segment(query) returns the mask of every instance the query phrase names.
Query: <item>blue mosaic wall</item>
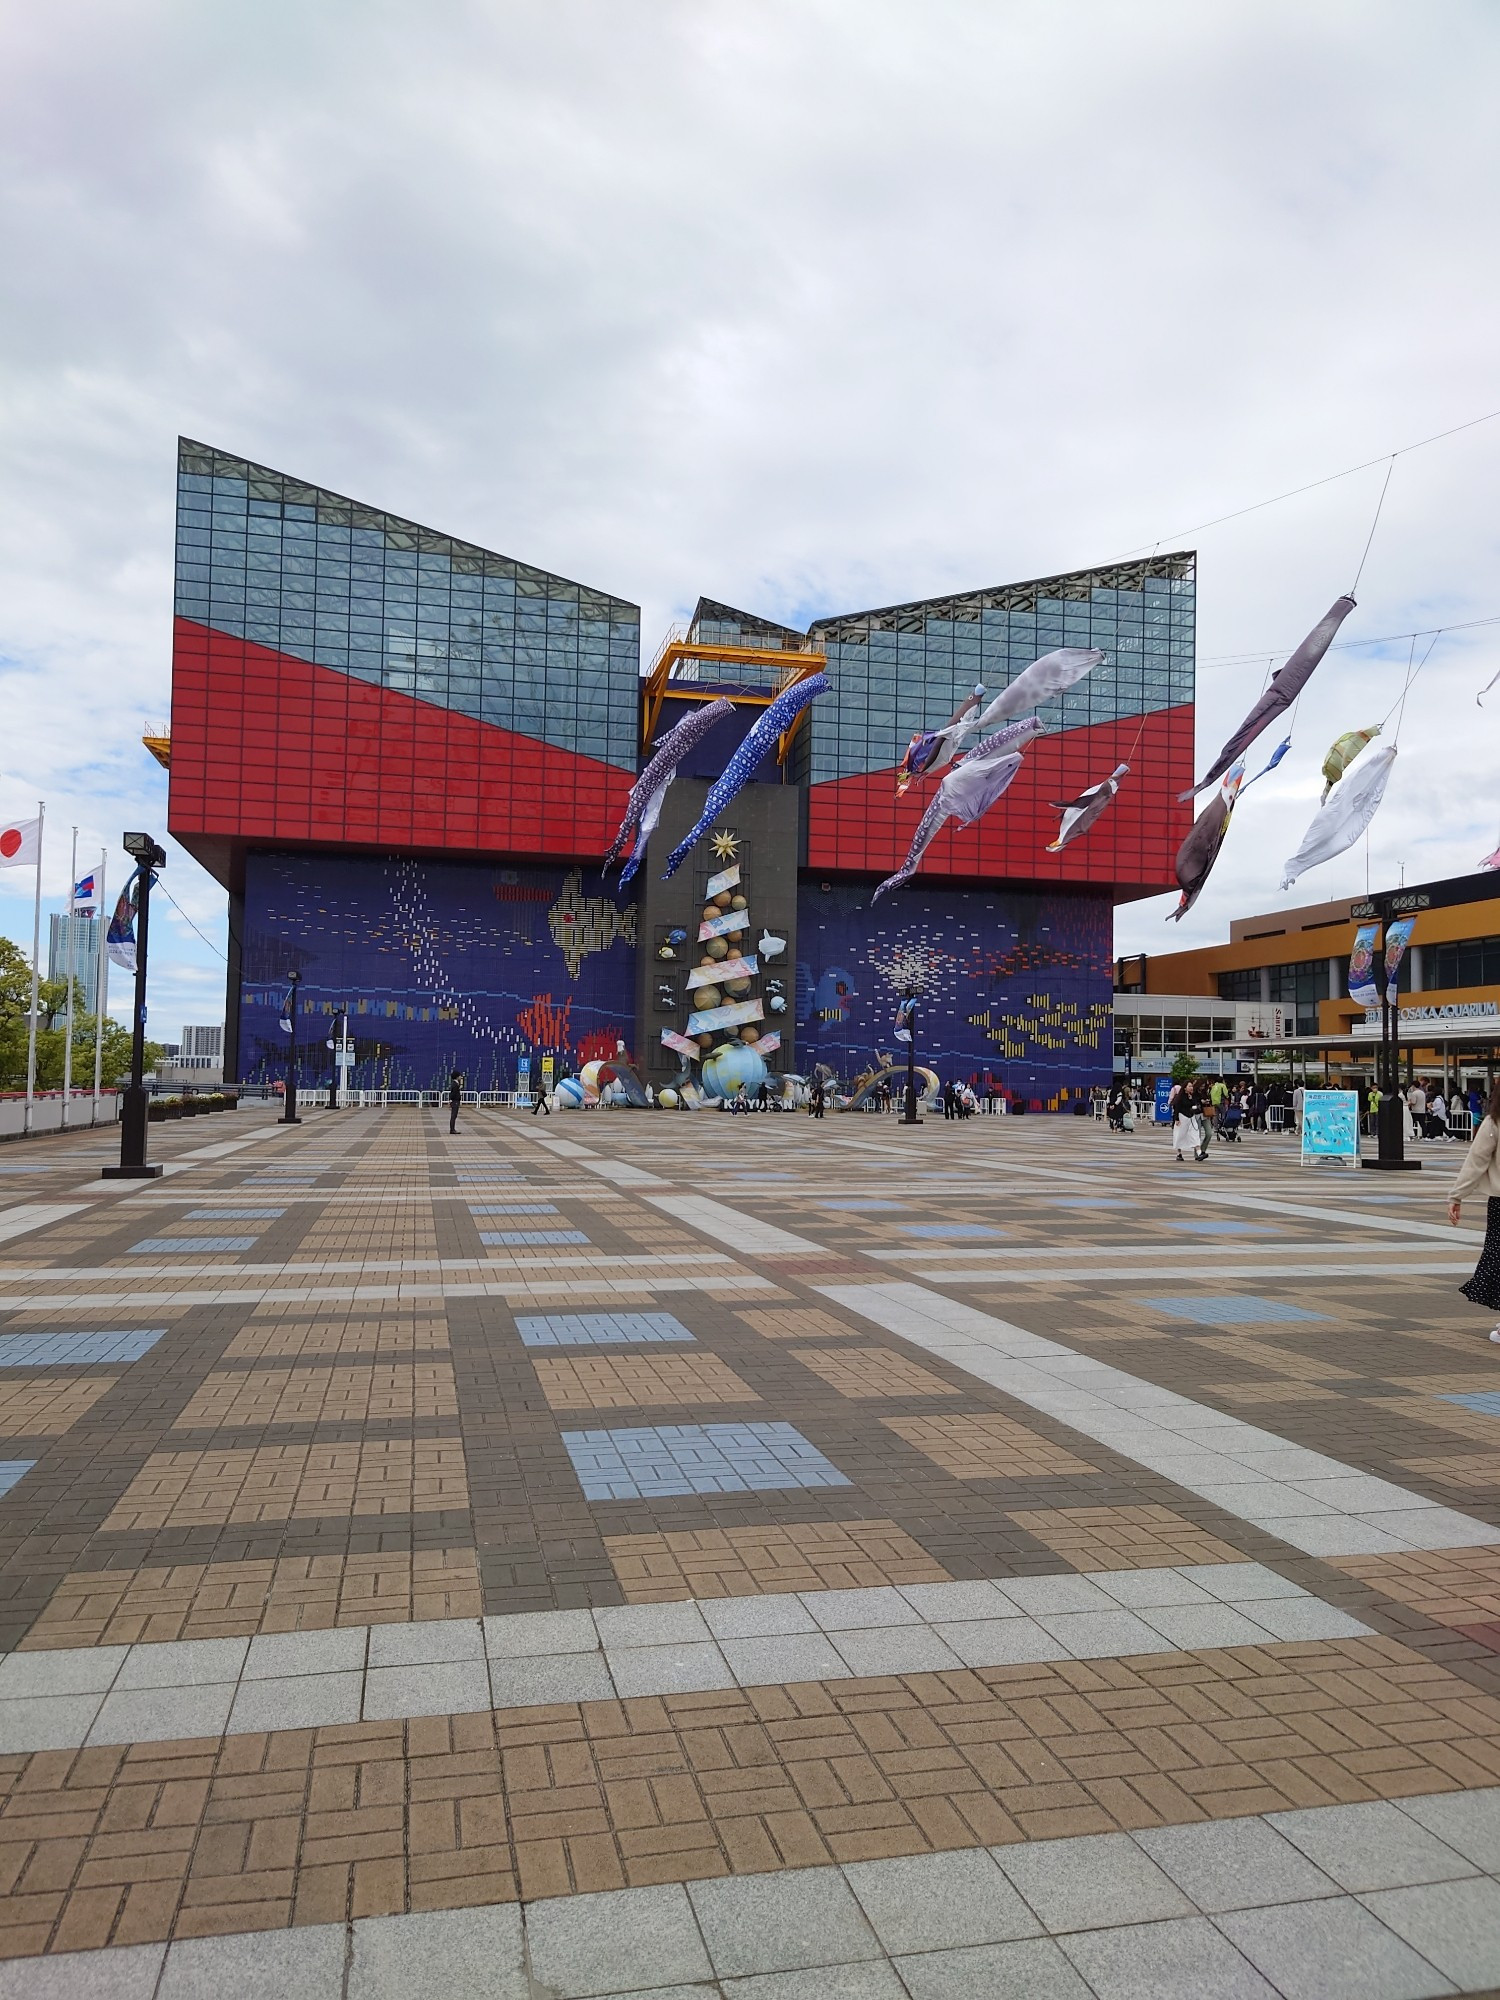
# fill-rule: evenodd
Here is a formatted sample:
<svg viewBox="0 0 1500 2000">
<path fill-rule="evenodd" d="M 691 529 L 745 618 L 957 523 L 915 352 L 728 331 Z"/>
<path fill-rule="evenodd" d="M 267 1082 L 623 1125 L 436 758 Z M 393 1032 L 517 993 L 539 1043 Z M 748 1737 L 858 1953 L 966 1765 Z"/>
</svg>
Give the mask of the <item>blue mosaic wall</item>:
<svg viewBox="0 0 1500 2000">
<path fill-rule="evenodd" d="M 946 1079 L 983 1078 L 985 1074 L 1030 1100 L 1108 1081 L 1112 1070 L 1112 908 L 1108 897 L 923 887 L 920 880 L 870 908 L 870 885 L 803 883 L 798 900 L 797 1014 L 799 1066 L 806 1071 L 821 1061 L 847 1080 L 898 1050 L 891 1029 L 904 964 L 915 960 L 925 973 L 928 988 L 920 1008 L 916 1058 Z"/>
<path fill-rule="evenodd" d="M 439 1088 L 457 1067 L 474 1090 L 515 1088 L 517 1056 L 531 1053 L 535 1079 L 541 1054 L 552 1053 L 571 1071 L 593 1056 L 613 1054 L 618 1037 L 634 1050 L 635 909 L 604 893 L 597 873 L 573 867 L 496 866 L 274 853 L 247 857 L 241 992 L 240 1081 L 274 1081 L 285 1076 L 288 1039 L 277 1027 L 291 969 L 301 971 L 300 1081 L 327 1081 L 331 1057 L 325 1047 L 341 1007 L 348 1006 L 357 1064 L 351 1081 L 362 1088 Z"/>
</svg>

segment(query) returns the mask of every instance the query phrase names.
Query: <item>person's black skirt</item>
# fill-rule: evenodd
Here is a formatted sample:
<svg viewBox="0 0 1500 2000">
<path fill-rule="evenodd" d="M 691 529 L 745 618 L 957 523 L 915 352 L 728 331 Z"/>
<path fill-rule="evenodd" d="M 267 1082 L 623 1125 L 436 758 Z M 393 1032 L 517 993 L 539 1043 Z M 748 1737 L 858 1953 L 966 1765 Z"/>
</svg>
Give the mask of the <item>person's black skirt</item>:
<svg viewBox="0 0 1500 2000">
<path fill-rule="evenodd" d="M 1500 1310 L 1500 1197 L 1491 1196 L 1488 1201 L 1485 1240 L 1474 1274 L 1459 1290 L 1469 1301 L 1493 1310 Z"/>
</svg>

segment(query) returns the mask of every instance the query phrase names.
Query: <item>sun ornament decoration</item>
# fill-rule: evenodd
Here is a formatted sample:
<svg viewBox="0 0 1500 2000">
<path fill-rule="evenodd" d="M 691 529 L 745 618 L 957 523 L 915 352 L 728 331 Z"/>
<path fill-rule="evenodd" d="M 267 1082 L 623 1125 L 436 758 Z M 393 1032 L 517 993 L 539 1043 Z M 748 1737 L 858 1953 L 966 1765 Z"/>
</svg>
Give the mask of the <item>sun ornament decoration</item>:
<svg viewBox="0 0 1500 2000">
<path fill-rule="evenodd" d="M 724 829 L 715 833 L 712 837 L 711 844 L 715 858 L 722 861 L 731 861 L 735 858 L 740 844 L 737 835 L 730 830 Z"/>
</svg>

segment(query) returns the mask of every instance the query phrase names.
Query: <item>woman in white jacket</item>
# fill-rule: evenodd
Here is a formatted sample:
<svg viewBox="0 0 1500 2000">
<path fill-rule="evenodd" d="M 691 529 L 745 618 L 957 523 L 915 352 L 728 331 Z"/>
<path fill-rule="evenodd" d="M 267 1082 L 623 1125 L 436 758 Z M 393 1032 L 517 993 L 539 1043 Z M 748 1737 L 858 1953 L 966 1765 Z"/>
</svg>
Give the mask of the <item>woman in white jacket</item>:
<svg viewBox="0 0 1500 2000">
<path fill-rule="evenodd" d="M 1473 1276 L 1461 1289 L 1466 1299 L 1500 1313 L 1500 1150 L 1500 1083 L 1490 1093 L 1486 1110 L 1451 1189 L 1448 1204 L 1448 1221 L 1456 1226 L 1460 1220 L 1462 1199 L 1482 1193 L 1487 1197 L 1485 1241 Z M 1500 1345 L 1500 1322 L 1490 1331 L 1489 1340 Z"/>
</svg>

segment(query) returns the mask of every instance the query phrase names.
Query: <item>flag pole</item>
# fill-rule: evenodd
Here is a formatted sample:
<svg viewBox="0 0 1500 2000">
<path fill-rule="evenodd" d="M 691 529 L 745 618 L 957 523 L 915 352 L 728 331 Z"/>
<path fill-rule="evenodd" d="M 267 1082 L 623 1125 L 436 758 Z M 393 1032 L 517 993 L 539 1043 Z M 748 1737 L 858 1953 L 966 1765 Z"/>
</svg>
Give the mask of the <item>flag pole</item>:
<svg viewBox="0 0 1500 2000">
<path fill-rule="evenodd" d="M 33 1131 L 36 1069 L 37 1021 L 39 1002 L 39 967 L 42 849 L 44 828 L 45 802 L 39 802 L 33 937 L 32 968 L 28 1041 L 27 1080 L 23 1132 L 28 1135 Z"/>
<path fill-rule="evenodd" d="M 102 847 L 95 903 L 95 985 L 95 1010 L 96 1024 L 94 1062 L 92 1125 L 97 1126 L 100 1114 L 102 1071 L 102 1037 L 107 991 L 108 956 L 104 943 L 107 850 Z"/>
<path fill-rule="evenodd" d="M 65 962 L 67 969 L 66 1043 L 65 1047 L 61 1120 L 62 1129 L 67 1130 L 71 1095 L 74 1022 L 74 985 L 76 966 L 76 949 L 74 925 L 77 878 L 77 826 L 72 829 L 72 846 L 70 866 L 70 883 L 67 905 L 67 949 Z"/>
</svg>

